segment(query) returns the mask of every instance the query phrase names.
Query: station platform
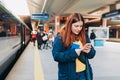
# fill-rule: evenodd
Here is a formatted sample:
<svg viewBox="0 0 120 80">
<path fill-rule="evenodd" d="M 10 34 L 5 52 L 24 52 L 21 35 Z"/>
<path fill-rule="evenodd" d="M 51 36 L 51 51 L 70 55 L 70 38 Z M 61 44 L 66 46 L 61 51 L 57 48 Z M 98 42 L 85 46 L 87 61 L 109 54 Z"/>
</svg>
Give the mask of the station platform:
<svg viewBox="0 0 120 80">
<path fill-rule="evenodd" d="M 32 43 L 30 42 L 26 49 L 21 56 L 11 71 L 8 75 L 5 80 L 58 80 L 58 73 L 57 62 L 54 61 L 52 55 L 51 49 L 47 49 L 38 50 L 36 46 L 34 47 Z M 103 47 L 95 47 L 96 51 L 96 56 L 92 59 L 90 61 L 93 71 L 94 79 L 92 80 L 120 80 L 120 62 L 120 43 L 114 42 L 105 42 Z"/>
<path fill-rule="evenodd" d="M 29 43 L 28 45 L 18 60 L 8 75 L 5 80 L 34 80 L 34 45 L 33 47 L 32 43 Z"/>
</svg>

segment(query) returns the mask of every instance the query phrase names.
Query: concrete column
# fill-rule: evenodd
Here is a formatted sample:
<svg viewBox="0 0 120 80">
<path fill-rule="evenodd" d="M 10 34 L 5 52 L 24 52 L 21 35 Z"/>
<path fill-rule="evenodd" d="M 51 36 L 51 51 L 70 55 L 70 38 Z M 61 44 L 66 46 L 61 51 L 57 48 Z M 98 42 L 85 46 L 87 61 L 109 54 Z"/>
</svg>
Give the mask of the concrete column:
<svg viewBox="0 0 120 80">
<path fill-rule="evenodd" d="M 110 7 L 110 12 L 113 11 L 117 10 L 116 9 L 116 4 L 111 4 Z"/>
<path fill-rule="evenodd" d="M 107 27 L 107 19 L 105 18 L 103 18 L 102 22 L 102 26 L 105 27 Z"/>
<path fill-rule="evenodd" d="M 118 39 L 119 34 L 119 30 L 117 28 L 116 30 L 116 38 Z"/>
<path fill-rule="evenodd" d="M 32 28 L 33 30 L 37 30 L 38 26 L 37 28 L 38 23 L 36 22 L 31 22 L 32 24 Z"/>
<path fill-rule="evenodd" d="M 117 10 L 116 9 L 116 4 L 111 4 L 110 7 L 110 12 Z M 116 28 L 116 40 L 118 37 L 118 30 Z"/>
<path fill-rule="evenodd" d="M 56 16 L 55 19 L 55 34 L 57 34 L 60 30 L 60 16 Z"/>
<path fill-rule="evenodd" d="M 48 24 L 44 24 L 44 31 L 48 32 L 49 30 L 49 28 Z"/>
</svg>

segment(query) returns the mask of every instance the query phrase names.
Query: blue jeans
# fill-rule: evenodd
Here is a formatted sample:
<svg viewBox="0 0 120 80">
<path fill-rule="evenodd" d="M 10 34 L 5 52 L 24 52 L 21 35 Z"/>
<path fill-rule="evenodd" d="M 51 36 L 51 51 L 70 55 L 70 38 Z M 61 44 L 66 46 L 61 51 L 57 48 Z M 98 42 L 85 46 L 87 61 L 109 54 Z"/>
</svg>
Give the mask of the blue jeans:
<svg viewBox="0 0 120 80">
<path fill-rule="evenodd" d="M 76 80 L 87 80 L 85 75 L 85 71 L 81 72 L 76 72 Z"/>
</svg>

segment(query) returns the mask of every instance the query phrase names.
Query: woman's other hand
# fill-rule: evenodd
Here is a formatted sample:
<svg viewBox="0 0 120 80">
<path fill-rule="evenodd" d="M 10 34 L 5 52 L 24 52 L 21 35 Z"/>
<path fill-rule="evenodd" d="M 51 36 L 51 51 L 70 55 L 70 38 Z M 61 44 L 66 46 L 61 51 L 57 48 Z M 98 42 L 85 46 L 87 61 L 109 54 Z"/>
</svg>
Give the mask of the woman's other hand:
<svg viewBox="0 0 120 80">
<path fill-rule="evenodd" d="M 86 43 L 81 50 L 86 53 L 89 53 L 91 49 L 91 43 Z"/>
</svg>

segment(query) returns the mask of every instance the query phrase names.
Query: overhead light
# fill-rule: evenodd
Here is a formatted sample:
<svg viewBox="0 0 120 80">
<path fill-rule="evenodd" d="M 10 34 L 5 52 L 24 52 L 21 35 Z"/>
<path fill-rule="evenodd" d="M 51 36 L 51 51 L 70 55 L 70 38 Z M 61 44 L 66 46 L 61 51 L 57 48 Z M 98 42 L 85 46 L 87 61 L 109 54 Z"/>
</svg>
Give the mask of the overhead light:
<svg viewBox="0 0 120 80">
<path fill-rule="evenodd" d="M 116 25 L 116 26 L 120 26 L 120 25 Z"/>
<path fill-rule="evenodd" d="M 101 15 L 102 11 L 100 10 L 98 11 L 97 11 L 93 13 L 89 14 L 92 15 Z"/>
<path fill-rule="evenodd" d="M 100 21 L 102 19 L 100 18 L 95 18 L 97 19 L 90 20 L 84 23 L 96 22 Z"/>
<path fill-rule="evenodd" d="M 111 27 L 111 25 L 110 25 L 106 27 Z"/>
</svg>

